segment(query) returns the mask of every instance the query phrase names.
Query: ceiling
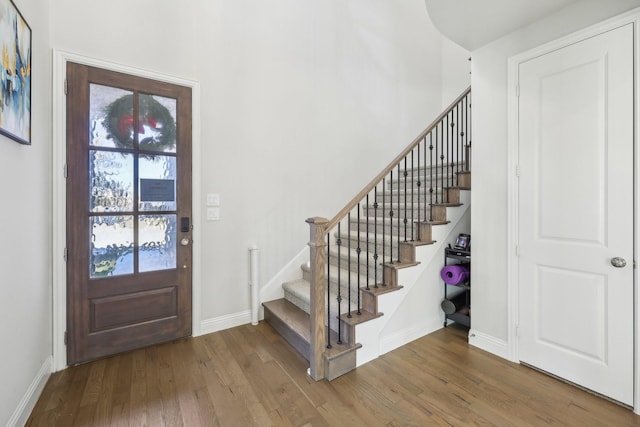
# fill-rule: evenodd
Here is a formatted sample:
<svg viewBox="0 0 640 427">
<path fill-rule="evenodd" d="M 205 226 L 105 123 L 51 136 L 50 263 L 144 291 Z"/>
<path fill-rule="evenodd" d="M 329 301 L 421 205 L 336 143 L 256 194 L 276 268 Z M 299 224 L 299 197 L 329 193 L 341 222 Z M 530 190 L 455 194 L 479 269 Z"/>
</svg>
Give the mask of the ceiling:
<svg viewBox="0 0 640 427">
<path fill-rule="evenodd" d="M 583 0 L 425 0 L 429 15 L 434 25 L 447 37 L 467 50 L 472 51 L 505 35 L 545 17 L 571 4 Z"/>
</svg>

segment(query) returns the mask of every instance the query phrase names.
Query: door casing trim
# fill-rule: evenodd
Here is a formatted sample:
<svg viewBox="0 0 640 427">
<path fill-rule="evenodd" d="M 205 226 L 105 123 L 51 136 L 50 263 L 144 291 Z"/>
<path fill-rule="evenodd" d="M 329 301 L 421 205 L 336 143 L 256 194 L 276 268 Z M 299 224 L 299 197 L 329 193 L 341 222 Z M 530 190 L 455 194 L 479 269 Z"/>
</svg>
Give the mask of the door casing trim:
<svg viewBox="0 0 640 427">
<path fill-rule="evenodd" d="M 509 360 L 519 364 L 517 328 L 519 319 L 518 298 L 518 258 L 517 253 L 519 241 L 518 182 L 518 133 L 519 135 L 517 90 L 519 83 L 518 68 L 521 63 L 627 24 L 633 24 L 634 32 L 634 157 L 633 179 L 634 185 L 633 241 L 634 257 L 634 266 L 639 252 L 638 227 L 640 223 L 638 218 L 640 198 L 640 177 L 638 173 L 639 158 L 638 141 L 638 130 L 640 122 L 639 94 L 640 72 L 640 7 L 623 14 L 516 55 L 508 59 L 508 141 L 507 146 L 508 170 L 507 274 L 507 292 L 508 312 L 507 335 Z M 634 396 L 633 411 L 640 416 L 640 293 L 638 289 L 639 278 L 638 269 L 634 268 L 633 278 L 634 284 Z"/>
<path fill-rule="evenodd" d="M 105 61 L 53 48 L 52 81 L 52 209 L 52 249 L 51 253 L 52 277 L 52 339 L 53 373 L 67 368 L 67 353 L 64 341 L 67 317 L 66 294 L 66 262 L 64 258 L 66 242 L 66 181 L 64 174 L 66 159 L 66 106 L 65 83 L 67 62 L 71 62 L 152 79 L 192 88 L 192 213 L 193 237 L 192 312 L 192 336 L 201 335 L 201 258 L 202 244 L 199 238 L 202 223 L 201 214 L 201 164 L 200 113 L 200 84 L 196 81 Z"/>
</svg>

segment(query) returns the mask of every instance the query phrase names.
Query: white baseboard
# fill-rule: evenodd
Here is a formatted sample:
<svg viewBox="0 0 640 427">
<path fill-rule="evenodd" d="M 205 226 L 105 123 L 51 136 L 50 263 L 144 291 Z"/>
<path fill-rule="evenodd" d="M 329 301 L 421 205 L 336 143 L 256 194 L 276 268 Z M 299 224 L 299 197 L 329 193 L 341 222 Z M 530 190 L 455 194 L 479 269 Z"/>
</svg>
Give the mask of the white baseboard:
<svg viewBox="0 0 640 427">
<path fill-rule="evenodd" d="M 479 348 L 509 361 L 509 347 L 507 342 L 484 333 L 471 329 L 469 330 L 469 344 Z"/>
<path fill-rule="evenodd" d="M 407 344 L 410 342 L 429 334 L 441 328 L 442 328 L 442 320 L 439 318 L 429 322 L 425 322 L 405 328 L 390 335 L 381 338 L 379 347 L 381 355 Z"/>
<path fill-rule="evenodd" d="M 52 356 L 48 356 L 43 363 L 39 371 L 22 398 L 13 414 L 7 423 L 7 427 L 24 426 L 37 402 L 52 372 Z"/>
<path fill-rule="evenodd" d="M 240 312 L 201 321 L 200 332 L 203 335 L 219 331 L 246 324 L 251 322 L 251 311 L 249 310 Z"/>
</svg>

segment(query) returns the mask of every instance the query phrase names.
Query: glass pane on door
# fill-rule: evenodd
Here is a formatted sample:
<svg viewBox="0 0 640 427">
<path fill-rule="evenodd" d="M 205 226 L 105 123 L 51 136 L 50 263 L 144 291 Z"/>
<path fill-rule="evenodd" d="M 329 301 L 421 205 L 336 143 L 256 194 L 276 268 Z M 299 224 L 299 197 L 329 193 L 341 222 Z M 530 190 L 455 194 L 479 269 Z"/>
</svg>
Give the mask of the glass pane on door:
<svg viewBox="0 0 640 427">
<path fill-rule="evenodd" d="M 139 94 L 139 113 L 138 138 L 140 149 L 147 151 L 154 151 L 168 153 L 176 153 L 176 109 L 177 103 L 175 99 L 168 98 L 155 95 Z"/>
<path fill-rule="evenodd" d="M 176 268 L 176 215 L 145 215 L 139 217 L 139 271 L 144 272 Z"/>
<path fill-rule="evenodd" d="M 133 93 L 122 89 L 90 83 L 90 110 L 89 114 L 90 124 L 90 145 L 96 147 L 123 148 L 133 148 L 133 130 L 134 126 L 133 113 Z"/>
<path fill-rule="evenodd" d="M 94 216 L 90 218 L 90 234 L 91 238 L 90 251 L 90 278 L 130 274 L 134 272 L 133 254 L 134 240 L 134 228 L 133 216 L 128 215 L 124 216 Z"/>
<path fill-rule="evenodd" d="M 89 150 L 89 172 L 90 212 L 129 212 L 133 210 L 134 154 L 107 151 Z"/>
<path fill-rule="evenodd" d="M 176 158 L 163 155 L 140 155 L 139 160 L 139 175 L 140 179 L 139 188 L 139 207 L 140 211 L 172 211 L 176 210 Z"/>
</svg>

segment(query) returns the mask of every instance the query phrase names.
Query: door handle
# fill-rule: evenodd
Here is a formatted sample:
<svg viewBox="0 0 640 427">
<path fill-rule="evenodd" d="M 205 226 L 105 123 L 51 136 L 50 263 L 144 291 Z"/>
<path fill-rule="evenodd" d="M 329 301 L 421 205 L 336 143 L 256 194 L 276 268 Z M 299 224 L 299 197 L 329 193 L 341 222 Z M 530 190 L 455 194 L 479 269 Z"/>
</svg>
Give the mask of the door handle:
<svg viewBox="0 0 640 427">
<path fill-rule="evenodd" d="M 615 267 L 620 268 L 625 267 L 627 263 L 625 259 L 621 257 L 615 257 L 611 259 L 611 265 Z"/>
<path fill-rule="evenodd" d="M 189 238 L 182 238 L 180 242 L 182 246 L 186 246 L 189 245 L 190 241 Z"/>
</svg>

